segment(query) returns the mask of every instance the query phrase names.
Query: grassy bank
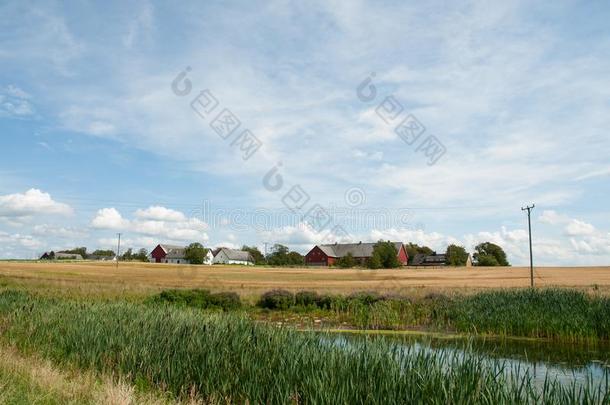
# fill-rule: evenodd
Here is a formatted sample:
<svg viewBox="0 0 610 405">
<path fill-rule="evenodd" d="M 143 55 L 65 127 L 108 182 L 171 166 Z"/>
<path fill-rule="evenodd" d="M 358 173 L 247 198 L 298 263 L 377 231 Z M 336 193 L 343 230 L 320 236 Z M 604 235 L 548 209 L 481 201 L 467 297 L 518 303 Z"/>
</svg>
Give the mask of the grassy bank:
<svg viewBox="0 0 610 405">
<path fill-rule="evenodd" d="M 429 294 L 421 298 L 413 298 L 395 295 L 383 295 L 372 292 L 360 292 L 345 296 L 321 294 L 311 291 L 302 291 L 295 294 L 284 290 L 269 291 L 259 298 L 256 307 L 242 302 L 236 294 L 224 293 L 211 293 L 204 290 L 167 290 L 148 301 L 155 304 L 168 304 L 206 309 L 219 309 L 227 311 L 239 309 L 247 311 L 255 318 L 273 322 L 286 322 L 305 327 L 317 326 L 332 327 L 353 327 L 361 329 L 378 329 L 393 330 L 421 328 L 429 330 L 458 332 L 468 334 L 487 334 L 536 338 L 547 338 L 567 341 L 610 340 L 610 298 L 590 295 L 579 291 L 563 289 L 523 289 L 519 290 L 499 290 L 468 295 Z"/>
<path fill-rule="evenodd" d="M 550 381 L 542 387 L 535 387 L 530 376 L 507 370 L 503 363 L 484 360 L 474 355 L 436 354 L 412 351 L 383 340 L 338 341 L 333 336 L 298 332 L 254 323 L 242 316 L 227 313 L 204 314 L 197 310 L 173 306 L 141 305 L 130 303 L 88 303 L 38 298 L 20 292 L 7 291 L 0 293 L 0 314 L 4 340 L 25 352 L 36 352 L 60 365 L 77 367 L 121 376 L 138 387 L 159 387 L 177 397 L 196 395 L 210 402 L 291 403 L 527 403 L 548 402 L 556 403 L 603 402 L 609 399 L 601 388 L 566 386 Z"/>
</svg>

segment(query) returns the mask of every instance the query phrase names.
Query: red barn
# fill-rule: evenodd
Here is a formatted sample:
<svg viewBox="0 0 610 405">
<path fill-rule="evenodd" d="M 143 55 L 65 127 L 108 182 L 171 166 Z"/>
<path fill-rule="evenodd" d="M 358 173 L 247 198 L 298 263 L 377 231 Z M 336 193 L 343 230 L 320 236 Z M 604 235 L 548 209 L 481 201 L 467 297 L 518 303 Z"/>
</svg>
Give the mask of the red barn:
<svg viewBox="0 0 610 405">
<path fill-rule="evenodd" d="M 189 262 L 184 258 L 185 253 L 185 247 L 163 244 L 158 244 L 153 250 L 150 255 L 155 263 L 166 263 L 185 264 Z"/>
<path fill-rule="evenodd" d="M 375 243 L 364 243 L 360 242 L 351 244 L 337 244 L 317 245 L 309 251 L 305 257 L 305 263 L 310 266 L 331 266 L 336 263 L 336 259 L 343 257 L 349 253 L 358 261 L 363 265 L 372 256 Z M 407 265 L 408 261 L 408 255 L 402 242 L 392 242 L 395 246 L 398 253 L 397 255 L 399 260 L 402 265 Z"/>
</svg>

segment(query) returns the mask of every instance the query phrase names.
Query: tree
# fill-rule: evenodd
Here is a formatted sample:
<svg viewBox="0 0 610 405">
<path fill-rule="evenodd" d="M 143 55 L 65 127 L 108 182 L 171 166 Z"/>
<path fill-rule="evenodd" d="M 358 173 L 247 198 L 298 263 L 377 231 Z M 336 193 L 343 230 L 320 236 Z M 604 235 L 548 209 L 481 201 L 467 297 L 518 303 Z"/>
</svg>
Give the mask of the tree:
<svg viewBox="0 0 610 405">
<path fill-rule="evenodd" d="M 300 266 L 305 264 L 305 260 L 304 256 L 299 253 L 295 251 L 292 251 L 287 254 L 287 264 L 293 266 Z"/>
<path fill-rule="evenodd" d="M 395 246 L 392 242 L 388 241 L 384 241 L 380 240 L 374 245 L 373 250 L 373 254 L 370 262 L 375 265 L 379 262 L 381 268 L 396 268 L 402 266 L 397 256 L 398 252 Z M 371 263 L 369 263 L 370 268 Z"/>
<path fill-rule="evenodd" d="M 91 255 L 95 256 L 110 257 L 114 257 L 115 253 L 113 250 L 104 250 L 96 249 Z"/>
<path fill-rule="evenodd" d="M 142 248 L 140 249 L 139 249 L 138 253 L 132 256 L 133 260 L 144 262 L 148 262 L 148 253 L 146 249 Z"/>
<path fill-rule="evenodd" d="M 82 258 L 85 259 L 87 258 L 87 248 L 85 247 L 78 247 L 76 248 L 59 252 L 58 253 L 76 254 L 81 255 Z"/>
<path fill-rule="evenodd" d="M 426 246 L 420 246 L 417 244 L 410 243 L 405 246 L 407 254 L 408 254 L 408 262 L 410 265 L 417 254 L 422 254 L 429 255 L 433 254 L 433 250 L 430 248 Z"/>
<path fill-rule="evenodd" d="M 500 266 L 500 265 L 495 257 L 490 255 L 481 255 L 477 257 L 476 261 L 476 265 L 478 266 L 491 267 Z"/>
<path fill-rule="evenodd" d="M 344 268 L 350 268 L 356 266 L 357 263 L 355 259 L 351 253 L 347 253 L 346 255 L 340 258 L 336 261 L 336 265 L 339 267 Z"/>
<path fill-rule="evenodd" d="M 506 254 L 503 249 L 499 246 L 493 243 L 489 242 L 481 243 L 475 247 L 475 253 L 473 254 L 473 258 L 475 262 L 478 266 L 510 266 Z"/>
<path fill-rule="evenodd" d="M 121 256 L 121 260 L 124 261 L 131 261 L 133 258 L 133 250 L 132 248 L 128 248 Z"/>
<path fill-rule="evenodd" d="M 267 263 L 274 266 L 282 266 L 288 264 L 288 257 L 289 247 L 279 244 L 275 244 L 271 249 L 271 253 L 267 256 Z"/>
<path fill-rule="evenodd" d="M 469 256 L 464 247 L 452 244 L 447 247 L 446 254 L 446 264 L 453 266 L 465 266 L 467 262 Z"/>
<path fill-rule="evenodd" d="M 371 257 L 367 259 L 367 267 L 371 269 L 378 269 L 382 267 L 382 262 L 380 256 L 378 252 L 374 252 Z"/>
<path fill-rule="evenodd" d="M 290 265 L 295 266 L 304 264 L 304 257 L 299 253 L 294 251 L 290 251 L 288 247 L 280 244 L 276 244 L 271 248 L 271 252 L 267 258 L 267 263 L 273 266 L 283 266 Z"/>
<path fill-rule="evenodd" d="M 266 264 L 266 261 L 264 256 L 257 247 L 244 245 L 241 250 L 250 253 L 250 254 L 254 260 L 256 265 L 262 265 Z"/>
<path fill-rule="evenodd" d="M 185 259 L 189 261 L 192 264 L 203 264 L 208 251 L 208 249 L 204 248 L 202 244 L 196 242 L 191 244 L 185 248 Z"/>
</svg>

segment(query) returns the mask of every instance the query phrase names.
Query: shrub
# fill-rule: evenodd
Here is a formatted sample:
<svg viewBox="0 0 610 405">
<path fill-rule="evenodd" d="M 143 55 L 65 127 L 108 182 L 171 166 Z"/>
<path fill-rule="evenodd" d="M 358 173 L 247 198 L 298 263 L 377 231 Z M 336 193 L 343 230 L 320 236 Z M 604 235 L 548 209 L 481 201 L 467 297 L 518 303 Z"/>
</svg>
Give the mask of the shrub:
<svg viewBox="0 0 610 405">
<path fill-rule="evenodd" d="M 323 294 L 325 295 L 321 295 L 318 297 L 317 306 L 321 309 L 331 309 L 334 300 L 332 296 L 327 294 Z"/>
<path fill-rule="evenodd" d="M 340 258 L 336 261 L 336 265 L 341 268 L 350 268 L 356 266 L 357 262 L 356 260 L 351 253 L 347 253 L 346 255 Z"/>
<path fill-rule="evenodd" d="M 210 301 L 212 305 L 223 309 L 224 310 L 233 310 L 241 308 L 241 302 L 240 297 L 237 293 L 233 292 L 219 292 L 221 293 L 212 294 L 210 297 Z"/>
<path fill-rule="evenodd" d="M 181 306 L 185 306 L 203 309 L 221 309 L 225 311 L 237 309 L 241 307 L 241 301 L 238 294 L 231 292 L 223 292 L 212 294 L 209 290 L 197 289 L 173 289 L 171 290 L 165 290 L 156 296 L 152 297 L 149 301 L 151 303 L 163 303 Z"/>
<path fill-rule="evenodd" d="M 351 294 L 348 299 L 352 301 L 358 301 L 363 304 L 367 305 L 371 305 L 379 301 L 385 300 L 383 299 L 385 298 L 378 293 L 373 291 L 363 291 L 357 292 Z"/>
<path fill-rule="evenodd" d="M 258 303 L 259 307 L 270 309 L 277 309 L 284 310 L 289 308 L 295 304 L 295 298 L 294 294 L 286 290 L 277 289 L 266 292 L 262 295 Z"/>
<path fill-rule="evenodd" d="M 305 307 L 312 306 L 318 306 L 318 302 L 321 297 L 314 291 L 298 291 L 295 296 L 295 305 Z"/>
</svg>

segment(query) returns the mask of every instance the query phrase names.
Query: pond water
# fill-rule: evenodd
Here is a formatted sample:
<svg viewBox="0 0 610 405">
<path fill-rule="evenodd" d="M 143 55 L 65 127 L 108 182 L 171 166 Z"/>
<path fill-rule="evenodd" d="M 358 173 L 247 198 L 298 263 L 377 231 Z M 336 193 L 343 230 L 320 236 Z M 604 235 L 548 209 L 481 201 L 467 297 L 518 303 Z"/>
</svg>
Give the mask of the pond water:
<svg viewBox="0 0 610 405">
<path fill-rule="evenodd" d="M 417 353 L 419 351 L 438 353 L 442 352 L 452 354 L 465 355 L 473 352 L 491 361 L 503 362 L 507 369 L 518 370 L 519 374 L 526 373 L 532 376 L 536 385 L 544 385 L 545 379 L 556 380 L 564 384 L 570 384 L 575 383 L 579 385 L 591 384 L 610 388 L 610 343 L 606 342 L 592 343 L 562 343 L 544 340 L 471 337 L 467 338 L 448 335 L 444 336 L 420 334 L 384 334 L 374 333 L 370 335 L 362 334 L 341 333 L 336 337 L 341 344 L 347 344 L 351 341 L 361 339 L 387 339 Z"/>
</svg>

